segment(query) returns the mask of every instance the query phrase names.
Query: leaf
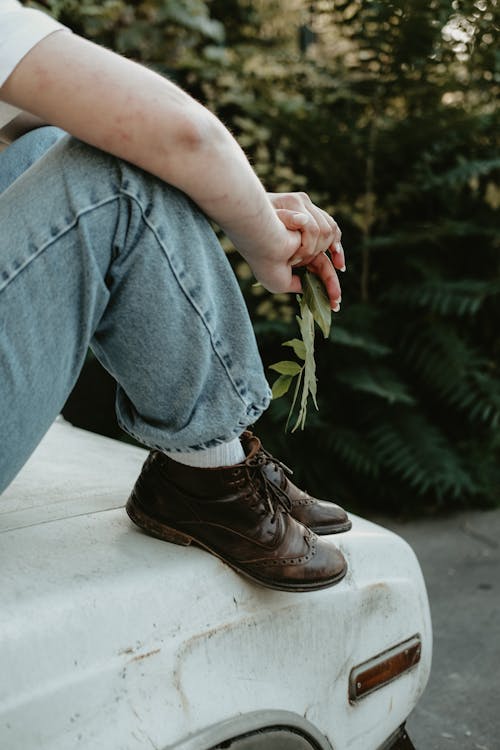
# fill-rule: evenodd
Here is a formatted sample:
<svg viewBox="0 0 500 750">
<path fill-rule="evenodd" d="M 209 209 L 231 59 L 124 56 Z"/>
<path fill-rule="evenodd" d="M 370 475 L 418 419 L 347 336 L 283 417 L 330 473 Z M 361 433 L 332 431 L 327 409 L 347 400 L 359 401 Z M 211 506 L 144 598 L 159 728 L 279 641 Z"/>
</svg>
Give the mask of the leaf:
<svg viewBox="0 0 500 750">
<path fill-rule="evenodd" d="M 306 356 L 306 361 L 310 356 L 314 357 L 314 322 L 313 315 L 307 304 L 304 297 L 300 297 L 299 300 L 301 316 L 296 316 L 296 317 L 302 337 L 305 348 Z"/>
<path fill-rule="evenodd" d="M 185 28 L 194 30 L 219 43 L 223 43 L 225 35 L 223 24 L 216 20 L 209 18 L 207 8 L 201 3 L 194 13 L 192 8 L 185 8 L 184 4 L 175 0 L 171 0 L 166 7 L 168 17 Z"/>
<path fill-rule="evenodd" d="M 316 400 L 316 368 L 314 356 L 314 319 L 304 295 L 299 300 L 301 316 L 297 316 L 297 318 L 305 349 L 306 355 L 303 370 L 304 375 L 299 413 L 295 424 L 292 430 L 292 434 L 299 428 L 304 429 L 307 412 L 307 403 L 310 394 L 317 409 L 318 408 Z"/>
<path fill-rule="evenodd" d="M 401 403 L 411 405 L 415 404 L 415 400 L 410 393 L 406 384 L 399 379 L 398 375 L 387 367 L 379 365 L 373 365 L 362 369 L 355 367 L 345 366 L 341 373 L 337 373 L 336 379 L 348 386 L 351 390 L 364 392 L 383 399 L 392 404 Z"/>
<path fill-rule="evenodd" d="M 323 333 L 324 337 L 328 339 L 331 323 L 331 311 L 329 299 L 324 286 L 321 280 L 316 275 L 306 271 L 302 279 L 303 291 L 303 297 L 315 320 Z"/>
<path fill-rule="evenodd" d="M 391 353 L 392 349 L 378 341 L 369 332 L 364 331 L 362 335 L 354 333 L 339 325 L 337 325 L 332 329 L 331 338 L 335 344 L 339 344 L 348 347 L 360 349 L 373 357 L 382 357 Z"/>
<path fill-rule="evenodd" d="M 283 375 L 287 375 L 292 376 L 297 375 L 301 370 L 301 366 L 297 363 L 293 361 L 281 361 L 270 366 L 270 370 L 271 369 Z"/>
<path fill-rule="evenodd" d="M 295 407 L 300 388 L 302 378 L 303 374 L 303 368 L 298 376 L 291 407 L 288 415 L 287 420 L 285 427 L 285 433 L 288 429 L 288 426 Z"/>
<path fill-rule="evenodd" d="M 285 394 L 288 390 L 293 380 L 293 376 L 289 375 L 280 375 L 277 379 L 272 386 L 272 395 L 273 399 L 279 398 Z"/>
<path fill-rule="evenodd" d="M 304 342 L 299 339 L 295 338 L 281 344 L 284 346 L 288 346 L 292 347 L 294 352 L 299 359 L 305 360 L 306 356 L 306 351 L 305 347 Z"/>
</svg>

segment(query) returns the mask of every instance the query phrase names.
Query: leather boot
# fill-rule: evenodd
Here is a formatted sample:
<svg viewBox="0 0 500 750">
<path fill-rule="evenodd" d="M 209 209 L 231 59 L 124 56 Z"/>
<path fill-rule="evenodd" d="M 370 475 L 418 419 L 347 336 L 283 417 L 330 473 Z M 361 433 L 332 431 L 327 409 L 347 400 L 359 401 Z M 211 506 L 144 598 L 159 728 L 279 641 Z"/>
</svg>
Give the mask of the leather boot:
<svg viewBox="0 0 500 750">
<path fill-rule="evenodd" d="M 258 439 L 250 435 L 246 441 L 247 457 L 242 464 L 217 468 L 194 468 L 174 461 L 160 451 L 151 451 L 125 507 L 132 521 L 148 533 L 161 539 L 183 545 L 195 544 L 209 551 L 252 580 L 270 588 L 287 591 L 309 591 L 329 587 L 342 579 L 347 571 L 347 564 L 342 554 L 332 543 L 322 540 L 290 515 L 290 499 L 280 488 L 268 479 L 265 469 L 267 462 Z"/>
<path fill-rule="evenodd" d="M 263 470 L 267 478 L 283 491 L 287 496 L 291 504 L 290 512 L 293 517 L 319 535 L 325 535 L 348 531 L 353 526 L 347 514 L 340 506 L 330 501 L 325 501 L 314 498 L 306 492 L 301 490 L 287 478 L 294 473 L 288 467 L 269 453 L 261 446 L 259 453 L 263 461 Z M 241 437 L 241 441 L 245 450 L 254 436 L 250 431 L 246 431 Z"/>
</svg>

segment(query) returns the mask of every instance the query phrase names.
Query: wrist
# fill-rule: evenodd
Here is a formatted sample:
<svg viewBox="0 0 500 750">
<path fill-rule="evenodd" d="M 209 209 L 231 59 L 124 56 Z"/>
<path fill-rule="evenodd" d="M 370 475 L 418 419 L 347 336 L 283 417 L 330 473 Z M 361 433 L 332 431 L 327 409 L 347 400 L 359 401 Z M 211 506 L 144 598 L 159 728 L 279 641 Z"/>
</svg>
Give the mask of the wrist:
<svg viewBox="0 0 500 750">
<path fill-rule="evenodd" d="M 279 263 L 289 243 L 288 232 L 277 216 L 269 201 L 265 197 L 245 220 L 232 230 L 227 232 L 238 251 L 250 264 L 260 262 L 270 262 Z"/>
</svg>

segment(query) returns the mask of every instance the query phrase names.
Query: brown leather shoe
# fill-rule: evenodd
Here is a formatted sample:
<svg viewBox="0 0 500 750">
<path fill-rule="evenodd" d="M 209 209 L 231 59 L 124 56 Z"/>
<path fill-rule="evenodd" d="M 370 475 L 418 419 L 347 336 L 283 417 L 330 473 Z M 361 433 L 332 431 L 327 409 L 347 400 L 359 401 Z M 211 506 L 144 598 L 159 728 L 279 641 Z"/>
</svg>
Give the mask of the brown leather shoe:
<svg viewBox="0 0 500 750">
<path fill-rule="evenodd" d="M 248 449 L 246 461 L 234 466 L 204 469 L 189 467 L 174 461 L 161 452 L 152 451 L 146 461 L 126 506 L 126 510 L 132 521 L 148 533 L 161 539 L 183 545 L 197 544 L 226 562 L 237 571 L 265 586 L 283 591 L 309 591 L 329 587 L 342 579 L 348 567 L 342 553 L 331 543 L 322 540 L 289 515 L 290 502 L 286 494 L 267 478 L 259 439 L 250 436 L 246 441 Z"/>
<path fill-rule="evenodd" d="M 289 480 L 287 476 L 293 474 L 292 470 L 269 453 L 261 446 L 259 453 L 263 461 L 263 470 L 267 478 L 283 491 L 287 496 L 291 504 L 290 512 L 293 517 L 319 535 L 325 535 L 343 532 L 350 530 L 352 526 L 347 514 L 340 506 L 332 502 L 316 499 L 300 489 Z M 240 437 L 245 450 L 249 442 L 254 436 L 250 431 L 247 431 Z"/>
</svg>

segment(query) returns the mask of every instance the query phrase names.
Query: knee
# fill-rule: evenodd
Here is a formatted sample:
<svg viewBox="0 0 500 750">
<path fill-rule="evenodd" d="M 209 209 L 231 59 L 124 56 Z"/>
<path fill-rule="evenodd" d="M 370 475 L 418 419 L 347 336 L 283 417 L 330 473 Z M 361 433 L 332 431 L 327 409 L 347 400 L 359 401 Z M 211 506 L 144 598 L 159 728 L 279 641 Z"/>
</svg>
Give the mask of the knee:
<svg viewBox="0 0 500 750">
<path fill-rule="evenodd" d="M 30 131 L 24 134 L 18 141 L 21 144 L 29 144 L 29 151 L 32 155 L 34 161 L 44 154 L 49 148 L 67 134 L 64 131 L 54 126 L 44 126 Z"/>
<path fill-rule="evenodd" d="M 57 144 L 53 152 L 54 156 L 61 159 L 63 174 L 72 185 L 78 185 L 80 190 L 87 186 L 91 195 L 96 195 L 104 190 L 127 197 L 140 206 L 141 213 L 152 226 L 163 226 L 166 221 L 171 227 L 178 224 L 187 230 L 189 226 L 196 226 L 198 232 L 213 237 L 213 231 L 204 213 L 188 196 L 178 189 L 136 166 L 113 155 L 95 148 L 69 136 Z"/>
</svg>

